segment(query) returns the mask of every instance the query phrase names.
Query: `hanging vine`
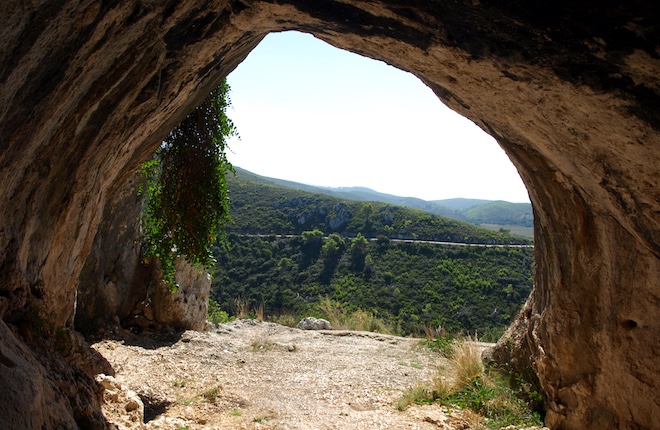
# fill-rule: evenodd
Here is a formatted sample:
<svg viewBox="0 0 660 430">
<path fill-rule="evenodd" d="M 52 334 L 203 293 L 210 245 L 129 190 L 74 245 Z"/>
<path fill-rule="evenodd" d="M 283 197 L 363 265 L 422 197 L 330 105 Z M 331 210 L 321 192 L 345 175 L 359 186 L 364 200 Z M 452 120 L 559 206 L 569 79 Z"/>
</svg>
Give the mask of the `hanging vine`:
<svg viewBox="0 0 660 430">
<path fill-rule="evenodd" d="M 214 262 L 209 249 L 218 236 L 224 237 L 224 226 L 230 221 L 228 192 L 225 176 L 234 170 L 226 157 L 227 139 L 237 134 L 235 127 L 225 112 L 230 105 L 229 86 L 224 80 L 200 106 L 196 107 L 166 138 L 151 160 L 143 164 L 141 171 L 147 179 L 145 206 L 143 213 L 143 233 L 146 239 L 148 257 L 156 256 L 161 264 L 164 282 L 170 285 L 174 291 L 178 288 L 174 279 L 176 257 L 184 257 L 191 265 L 208 266 Z"/>
</svg>

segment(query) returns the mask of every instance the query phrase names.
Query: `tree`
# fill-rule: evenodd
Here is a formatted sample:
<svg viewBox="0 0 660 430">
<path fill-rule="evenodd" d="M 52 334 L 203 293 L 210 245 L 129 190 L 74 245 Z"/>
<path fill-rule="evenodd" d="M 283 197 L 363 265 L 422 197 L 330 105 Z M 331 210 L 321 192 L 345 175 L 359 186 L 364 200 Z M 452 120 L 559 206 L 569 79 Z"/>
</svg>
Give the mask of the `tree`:
<svg viewBox="0 0 660 430">
<path fill-rule="evenodd" d="M 345 247 L 345 243 L 343 238 L 337 233 L 333 233 L 329 235 L 328 239 L 322 247 L 321 251 L 325 259 L 329 261 L 337 259 L 343 252 Z"/>
<path fill-rule="evenodd" d="M 320 249 L 323 241 L 324 234 L 320 229 L 315 229 L 311 231 L 306 231 L 302 232 L 302 236 L 303 244 L 308 247 L 316 250 Z"/>
<path fill-rule="evenodd" d="M 219 234 L 223 234 L 222 228 L 230 220 L 227 187 L 225 175 L 234 170 L 226 158 L 227 138 L 237 134 L 233 123 L 226 115 L 226 109 L 230 104 L 228 83 L 224 82 L 213 90 L 202 104 L 194 109 L 166 138 L 152 160 L 143 165 L 143 170 L 149 178 L 143 222 L 144 233 L 147 241 L 147 255 L 157 257 L 161 263 L 164 281 L 176 288 L 174 280 L 174 262 L 177 257 L 182 257 L 195 265 L 207 266 L 214 262 L 209 250 Z"/>
<path fill-rule="evenodd" d="M 350 249 L 351 255 L 351 263 L 354 271 L 358 272 L 363 271 L 365 262 L 365 258 L 367 254 L 367 247 L 369 242 L 367 240 L 361 233 L 358 233 L 356 237 L 351 241 L 351 245 Z"/>
</svg>

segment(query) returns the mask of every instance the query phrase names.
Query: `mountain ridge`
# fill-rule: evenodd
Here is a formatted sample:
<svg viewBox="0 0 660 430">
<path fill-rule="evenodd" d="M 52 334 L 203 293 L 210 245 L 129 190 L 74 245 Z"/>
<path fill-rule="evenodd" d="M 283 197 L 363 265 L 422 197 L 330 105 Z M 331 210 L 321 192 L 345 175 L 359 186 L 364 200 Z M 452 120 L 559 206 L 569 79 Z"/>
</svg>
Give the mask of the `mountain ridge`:
<svg viewBox="0 0 660 430">
<path fill-rule="evenodd" d="M 499 200 L 456 198 L 430 201 L 415 197 L 408 197 L 379 192 L 367 187 L 358 186 L 344 187 L 331 187 L 310 185 L 292 181 L 259 175 L 239 167 L 235 167 L 237 176 L 263 183 L 268 183 L 298 190 L 344 199 L 362 202 L 381 202 L 420 210 L 492 229 L 517 226 L 528 229 L 523 235 L 530 237 L 533 226 L 533 211 L 530 203 L 516 203 Z"/>
</svg>

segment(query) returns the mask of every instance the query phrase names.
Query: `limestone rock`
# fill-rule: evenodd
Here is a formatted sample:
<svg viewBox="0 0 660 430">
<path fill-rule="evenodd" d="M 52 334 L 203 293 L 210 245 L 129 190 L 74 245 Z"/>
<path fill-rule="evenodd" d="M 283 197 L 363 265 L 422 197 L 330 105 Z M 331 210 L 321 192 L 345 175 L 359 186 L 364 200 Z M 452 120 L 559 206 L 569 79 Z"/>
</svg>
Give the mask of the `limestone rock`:
<svg viewBox="0 0 660 430">
<path fill-rule="evenodd" d="M 102 222 L 94 239 L 93 247 L 86 260 L 79 278 L 76 300 L 75 327 L 87 335 L 113 323 L 115 319 L 122 320 L 128 317 L 131 312 L 146 295 L 147 287 L 153 276 L 153 269 L 148 265 L 144 264 L 141 246 L 140 220 L 142 207 L 142 198 L 137 191 L 141 181 L 137 175 L 133 175 L 128 181 L 111 196 L 106 204 Z"/>
<path fill-rule="evenodd" d="M 110 423 L 118 427 L 118 429 L 138 429 L 142 430 L 146 428 L 144 424 L 144 404 L 138 395 L 133 391 L 119 382 L 114 377 L 104 374 L 98 374 L 95 379 L 104 387 L 103 398 L 103 410 L 104 414 Z"/>
<path fill-rule="evenodd" d="M 318 319 L 314 317 L 306 317 L 299 322 L 296 327 L 303 330 L 328 330 L 332 329 L 330 322 L 324 319 Z"/>
<path fill-rule="evenodd" d="M 179 287 L 178 291 L 172 293 L 167 286 L 161 285 L 154 289 L 151 299 L 155 321 L 165 326 L 181 329 L 205 330 L 208 311 L 208 304 L 211 282 L 210 275 L 206 272 L 192 266 L 183 259 L 178 259 L 175 263 L 176 272 L 175 279 Z"/>
<path fill-rule="evenodd" d="M 44 347 L 36 354 L 31 350 L 14 334 L 4 322 L 0 321 L 0 388 L 0 429 L 70 429 L 82 427 L 93 429 L 107 429 L 107 422 L 100 412 L 100 404 L 97 384 L 78 368 L 67 362 L 54 351 Z"/>
</svg>

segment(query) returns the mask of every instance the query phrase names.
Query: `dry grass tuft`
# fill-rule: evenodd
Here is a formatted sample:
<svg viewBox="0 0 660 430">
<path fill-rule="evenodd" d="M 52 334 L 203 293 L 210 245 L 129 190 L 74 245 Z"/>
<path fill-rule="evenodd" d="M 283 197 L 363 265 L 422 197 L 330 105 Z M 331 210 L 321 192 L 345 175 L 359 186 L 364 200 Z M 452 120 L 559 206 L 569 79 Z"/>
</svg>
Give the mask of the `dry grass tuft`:
<svg viewBox="0 0 660 430">
<path fill-rule="evenodd" d="M 372 313 L 360 309 L 354 310 L 349 310 L 346 306 L 341 303 L 326 298 L 318 303 L 318 309 L 332 325 L 333 329 L 374 332 L 388 334 L 392 334 L 396 332 L 392 327 L 376 316 Z"/>
<path fill-rule="evenodd" d="M 482 375 L 484 370 L 480 352 L 477 346 L 477 338 L 467 337 L 462 341 L 456 342 L 452 345 L 450 355 L 450 365 L 453 375 L 455 375 L 454 389 L 459 389 L 467 385 L 472 381 Z"/>
<path fill-rule="evenodd" d="M 217 386 L 209 389 L 202 393 L 202 398 L 203 396 L 205 400 L 210 403 L 215 403 L 216 400 L 220 393 L 221 389 L 221 387 Z"/>
<path fill-rule="evenodd" d="M 252 352 L 256 352 L 269 351 L 275 348 L 276 344 L 270 340 L 270 337 L 266 334 L 261 334 L 252 339 L 250 344 Z"/>
<path fill-rule="evenodd" d="M 425 403 L 429 403 L 433 400 L 430 392 L 424 387 L 419 386 L 408 390 L 404 392 L 402 397 L 397 401 L 396 406 L 397 410 L 403 411 L 409 406 L 413 404 Z"/>
<path fill-rule="evenodd" d="M 271 315 L 268 319 L 269 322 L 271 322 L 290 327 L 295 327 L 302 318 L 291 312 L 281 312 L 275 315 Z"/>
<path fill-rule="evenodd" d="M 397 409 L 402 410 L 412 403 L 424 404 L 438 401 L 447 406 L 461 409 L 461 424 L 471 429 L 500 428 L 509 425 L 541 425 L 538 414 L 532 413 L 521 400 L 516 397 L 506 378 L 494 372 L 485 373 L 477 343 L 477 339 L 469 337 L 458 341 L 447 343 L 449 364 L 435 378 L 430 388 L 417 387 L 406 392 L 396 405 Z"/>
<path fill-rule="evenodd" d="M 256 319 L 261 322 L 265 321 L 264 320 L 264 304 L 262 303 L 256 308 L 255 313 Z"/>
<path fill-rule="evenodd" d="M 242 297 L 238 297 L 233 301 L 234 313 L 236 315 L 236 319 L 241 319 L 246 318 L 249 314 L 249 302 L 247 298 Z"/>
</svg>

